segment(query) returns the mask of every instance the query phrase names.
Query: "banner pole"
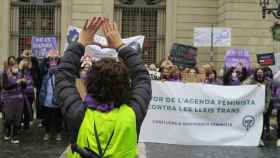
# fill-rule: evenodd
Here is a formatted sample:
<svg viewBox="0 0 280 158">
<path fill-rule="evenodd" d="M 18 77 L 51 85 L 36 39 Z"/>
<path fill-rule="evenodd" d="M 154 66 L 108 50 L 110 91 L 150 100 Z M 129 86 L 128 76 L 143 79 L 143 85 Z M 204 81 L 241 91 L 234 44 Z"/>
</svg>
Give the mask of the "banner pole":
<svg viewBox="0 0 280 158">
<path fill-rule="evenodd" d="M 210 63 L 213 64 L 214 58 L 214 42 L 213 44 L 214 40 L 213 42 L 214 38 L 214 24 L 212 24 L 211 27 L 211 40 L 210 55 Z"/>
</svg>

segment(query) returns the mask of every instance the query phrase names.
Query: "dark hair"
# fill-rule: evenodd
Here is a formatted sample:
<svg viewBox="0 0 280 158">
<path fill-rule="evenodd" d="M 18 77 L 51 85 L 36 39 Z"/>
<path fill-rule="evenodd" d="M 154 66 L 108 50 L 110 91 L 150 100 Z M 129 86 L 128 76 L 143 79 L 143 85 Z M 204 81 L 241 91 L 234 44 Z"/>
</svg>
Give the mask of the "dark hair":
<svg viewBox="0 0 280 158">
<path fill-rule="evenodd" d="M 196 74 L 199 74 L 200 73 L 197 67 L 191 67 L 193 68 L 189 68 L 188 72 L 192 71 L 190 70 L 195 70 Z"/>
<path fill-rule="evenodd" d="M 240 81 L 242 82 L 246 80 L 248 76 L 247 69 L 244 67 L 242 67 L 242 69 L 240 73 Z"/>
<path fill-rule="evenodd" d="M 254 78 L 257 82 L 257 72 L 260 70 L 264 71 L 263 72 L 263 78 L 265 78 L 264 69 L 263 67 L 259 67 L 255 69 L 254 74 Z"/>
<path fill-rule="evenodd" d="M 119 104 L 122 100 L 126 98 L 128 93 L 129 93 L 130 87 L 128 69 L 124 64 L 123 62 L 118 62 L 112 59 L 106 58 L 105 58 L 93 63 L 91 70 L 88 72 L 86 81 L 87 91 L 88 95 L 94 98 L 97 102 L 104 103 L 111 103 L 111 102 Z"/>
<path fill-rule="evenodd" d="M 223 77 L 223 81 L 224 85 L 230 85 L 231 77 L 232 74 L 235 68 L 233 67 L 232 67 L 226 71 Z"/>
<path fill-rule="evenodd" d="M 267 66 L 263 68 L 263 70 L 266 78 L 267 77 L 271 79 L 273 79 L 273 73 L 270 67 Z M 267 74 L 267 72 L 270 72 L 270 74 Z"/>
<path fill-rule="evenodd" d="M 215 81 L 217 78 L 217 74 L 216 70 L 212 69 L 211 71 L 206 72 L 206 77 L 208 77 L 212 74 L 214 74 L 215 78 L 214 76 Z"/>
<path fill-rule="evenodd" d="M 17 61 L 17 60 L 15 56 L 9 56 L 7 60 L 7 64 L 9 67 L 12 63 L 9 61 L 13 59 L 16 63 Z"/>
</svg>

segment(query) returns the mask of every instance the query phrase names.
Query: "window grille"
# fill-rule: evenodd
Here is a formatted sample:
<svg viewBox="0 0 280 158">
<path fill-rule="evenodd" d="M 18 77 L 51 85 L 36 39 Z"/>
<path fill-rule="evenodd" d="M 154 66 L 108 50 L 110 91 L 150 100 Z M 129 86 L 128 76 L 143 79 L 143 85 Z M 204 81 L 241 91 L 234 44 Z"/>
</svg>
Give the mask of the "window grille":
<svg viewBox="0 0 280 158">
<path fill-rule="evenodd" d="M 25 49 L 31 49 L 31 42 L 32 36 L 43 36 L 47 37 L 49 36 L 53 36 L 57 38 L 57 45 L 60 50 L 60 43 L 61 21 L 61 0 L 11 0 L 10 19 L 10 50 L 9 54 L 11 55 L 18 56 Z"/>
<path fill-rule="evenodd" d="M 124 38 L 137 35 L 145 35 L 144 49 L 141 53 L 143 59 L 146 64 L 157 63 L 164 57 L 165 51 L 165 43 L 166 13 L 166 4 L 165 0 L 115 0 L 115 4 L 114 17 L 115 21 L 117 21 L 118 25 Z"/>
</svg>

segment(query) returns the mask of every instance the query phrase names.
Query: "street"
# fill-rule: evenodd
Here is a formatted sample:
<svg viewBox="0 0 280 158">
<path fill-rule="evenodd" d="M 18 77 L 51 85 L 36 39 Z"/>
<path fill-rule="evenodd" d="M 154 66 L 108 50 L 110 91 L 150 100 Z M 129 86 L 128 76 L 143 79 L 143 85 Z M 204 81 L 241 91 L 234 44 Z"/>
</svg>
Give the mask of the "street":
<svg viewBox="0 0 280 158">
<path fill-rule="evenodd" d="M 280 153 L 280 149 L 275 147 L 275 140 L 271 140 L 266 144 L 270 144 L 266 147 L 261 148 L 257 147 L 227 147 L 205 146 L 188 146 L 174 145 L 160 144 L 146 143 L 145 147 L 147 155 L 143 155 L 144 146 L 140 144 L 140 158 L 205 158 L 279 158 Z M 1 137 L 0 142 L 0 158 L 58 158 L 65 149 L 67 145 L 66 133 L 64 134 L 64 138 L 62 142 L 57 142 L 54 140 L 45 143 L 42 139 L 44 132 L 43 128 L 38 128 L 36 123 L 33 125 L 29 130 L 20 132 L 20 137 L 21 143 L 17 145 L 12 144 L 3 140 L 3 133 L 0 134 Z M 0 130 L 2 131 L 3 127 L 1 122 Z"/>
</svg>

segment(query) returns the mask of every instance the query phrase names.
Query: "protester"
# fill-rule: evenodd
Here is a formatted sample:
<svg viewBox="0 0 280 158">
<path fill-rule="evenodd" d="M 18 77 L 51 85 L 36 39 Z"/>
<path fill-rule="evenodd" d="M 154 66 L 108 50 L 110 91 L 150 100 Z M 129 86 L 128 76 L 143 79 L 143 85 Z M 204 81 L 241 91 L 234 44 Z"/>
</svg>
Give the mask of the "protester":
<svg viewBox="0 0 280 158">
<path fill-rule="evenodd" d="M 10 62 L 8 60 L 6 68 L 4 71 L 3 76 L 3 90 L 2 94 L 3 100 L 3 105 L 2 109 L 4 116 L 4 134 L 5 132 L 4 140 L 7 140 L 6 141 L 11 139 L 11 143 L 18 144 L 19 142 L 18 135 L 18 131 L 20 127 L 20 123 L 22 118 L 22 113 L 24 106 L 24 97 L 23 92 L 26 86 L 27 82 L 27 80 L 23 78 L 18 69 L 18 65 L 16 63 Z"/>
<path fill-rule="evenodd" d="M 210 70 L 211 72 L 212 67 L 208 64 L 200 66 L 198 68 L 198 75 L 197 73 L 198 82 L 204 83 L 206 79 L 206 72 L 207 74 Z"/>
<path fill-rule="evenodd" d="M 28 98 L 28 104 L 27 102 L 24 111 L 24 115 L 26 116 L 23 121 L 24 123 L 24 128 L 27 129 L 28 129 L 30 125 L 30 121 L 34 120 L 33 119 L 33 112 L 32 107 L 34 101 L 36 113 L 37 118 L 41 119 L 43 118 L 42 109 L 42 105 L 39 105 L 39 96 L 41 84 L 43 79 L 42 76 L 46 75 L 39 70 L 41 70 L 40 67 L 39 62 L 37 58 L 32 56 L 32 51 L 30 50 L 24 50 L 19 58 L 18 57 L 18 62 L 24 61 L 26 63 L 23 68 L 20 69 L 24 70 L 25 75 L 28 74 L 28 77 L 32 77 L 30 78 L 32 81 L 32 91 L 31 88 L 31 84 L 29 90 L 26 94 Z M 34 88 L 36 88 L 36 96 L 34 93 Z M 36 99 L 35 102 L 34 99 Z"/>
<path fill-rule="evenodd" d="M 167 58 L 165 58 L 160 64 L 160 68 L 159 70 L 161 74 L 161 80 L 165 81 L 169 81 L 171 77 L 171 72 L 173 65 L 173 63 Z"/>
<path fill-rule="evenodd" d="M 274 94 L 273 93 L 273 86 L 274 88 L 273 83 L 274 85 L 273 80 L 273 73 L 271 69 L 271 68 L 268 67 L 268 66 L 264 66 L 266 67 L 263 67 L 263 71 L 265 79 L 268 84 L 266 85 L 270 86 L 271 90 L 272 90 L 271 94 L 272 96 L 270 98 L 270 104 L 267 109 L 266 114 L 267 115 L 265 119 L 266 131 L 268 131 L 264 134 L 266 134 L 266 137 L 270 137 L 271 136 L 270 127 L 271 123 L 270 125 L 270 119 L 272 114 L 273 108 L 273 101 L 272 99 Z"/>
<path fill-rule="evenodd" d="M 266 66 L 262 69 L 264 70 L 264 75 L 266 79 L 274 80 L 273 79 L 273 73 L 270 67 Z"/>
<path fill-rule="evenodd" d="M 199 70 L 195 67 L 191 68 L 189 68 L 186 75 L 187 75 L 187 81 L 185 82 L 198 83 L 200 81 L 199 78 L 198 73 L 199 75 Z"/>
<path fill-rule="evenodd" d="M 18 134 L 20 127 L 20 122 L 23 121 L 25 129 L 28 129 L 33 118 L 32 104 L 35 98 L 37 118 L 42 119 L 45 130 L 43 140 L 48 141 L 54 132 L 56 141 L 62 140 L 61 135 L 63 120 L 67 122 L 67 127 L 71 133 L 71 149 L 68 153 L 68 157 L 73 158 L 83 157 L 81 151 L 86 148 L 98 154 L 113 157 L 133 157 L 137 156 L 136 147 L 141 125 L 146 113 L 151 96 L 151 83 L 149 79 L 175 82 L 192 83 L 199 83 L 216 85 L 239 86 L 252 84 L 265 85 L 266 90 L 263 132 L 260 145 L 264 145 L 262 140 L 270 135 L 270 120 L 273 108 L 277 109 L 277 139 L 276 146 L 280 147 L 280 71 L 274 76 L 270 67 L 256 67 L 252 69 L 240 62 L 230 68 L 226 67 L 217 72 L 212 64 L 208 64 L 184 68 L 172 62 L 169 57 L 165 57 L 159 64 L 144 65 L 140 59 L 139 52 L 124 44 L 115 25 L 109 22 L 104 18 L 94 18 L 85 25 L 80 35 L 79 41 L 69 46 L 59 66 L 58 52 L 50 51 L 47 59 L 43 59 L 39 67 L 38 60 L 32 56 L 32 50 L 24 50 L 19 59 L 11 55 L 4 65 L 4 72 L 0 74 L 0 112 L 3 111 L 5 140 L 9 140 L 13 143 L 19 143 Z M 117 50 L 119 60 L 103 58 L 96 60 L 84 50 L 88 44 L 97 45 L 103 48 L 112 48 Z M 96 32 L 101 25 L 109 45 L 105 46 L 91 40 Z M 100 144 L 104 145 L 109 144 L 108 151 L 101 153 L 98 148 Z M 96 140 L 95 136 L 100 137 L 100 143 Z M 84 140 L 89 139 L 89 144 Z M 61 109 L 64 116 L 62 117 Z"/>
<path fill-rule="evenodd" d="M 79 78 L 76 79 L 76 86 L 79 93 L 82 99 L 84 99 L 85 98 L 87 93 L 86 92 L 86 85 L 85 81 L 86 83 L 87 74 L 90 70 L 92 66 L 93 58 L 90 54 L 85 53 L 85 54 L 81 59 L 80 75 Z"/>
<path fill-rule="evenodd" d="M 30 58 L 29 60 L 29 56 L 31 56 L 29 51 L 25 51 L 24 50 L 23 57 L 19 62 L 19 69 L 21 76 L 21 78 L 25 79 L 27 82 L 26 81 L 26 86 L 24 89 L 23 94 L 25 98 L 24 101 L 23 118 L 24 129 L 29 129 L 30 125 L 30 121 L 34 120 L 33 119 L 33 110 L 32 106 L 34 99 L 35 96 L 34 95 L 33 83 L 32 64 Z"/>
<path fill-rule="evenodd" d="M 14 56 L 9 56 L 7 60 L 7 66 L 9 66 L 13 65 L 17 63 L 16 57 Z"/>
<path fill-rule="evenodd" d="M 240 64 L 239 62 L 235 68 L 235 72 L 237 72 L 239 79 L 241 83 L 245 81 L 248 77 L 248 73 L 246 67 L 245 68 L 242 62 L 240 62 Z"/>
<path fill-rule="evenodd" d="M 189 68 L 184 68 L 186 69 L 182 70 L 180 76 L 181 76 L 181 80 L 183 83 L 187 83 L 188 77 Z"/>
<path fill-rule="evenodd" d="M 273 108 L 277 110 L 277 114 L 276 112 L 277 118 L 277 137 L 276 135 L 277 139 L 276 146 L 279 147 L 280 147 L 280 71 L 278 71 L 274 76 L 272 86 L 272 96 Z"/>
<path fill-rule="evenodd" d="M 264 140 L 266 135 L 269 135 L 270 125 L 270 118 L 272 106 L 271 102 L 272 94 L 271 84 L 271 80 L 268 80 L 265 76 L 263 68 L 259 67 L 255 69 L 254 76 L 253 78 L 250 78 L 243 82 L 245 83 L 242 84 L 258 84 L 265 85 L 265 99 L 264 122 L 263 127 L 262 140 L 260 140 L 260 146 L 264 146 L 264 144 L 263 140 Z"/>
<path fill-rule="evenodd" d="M 225 73 L 223 80 L 224 85 L 234 86 L 241 85 L 241 75 L 240 71 L 239 71 L 233 67 L 231 68 L 226 72 Z"/>
<path fill-rule="evenodd" d="M 43 80 L 40 92 L 40 104 L 44 106 L 44 119 L 43 123 L 45 127 L 45 134 L 43 140 L 46 141 L 50 139 L 50 136 L 53 131 L 56 135 L 56 140 L 59 141 L 63 138 L 61 138 L 62 119 L 62 115 L 56 98 L 54 94 L 55 77 L 54 73 L 56 70 L 59 63 L 59 53 L 56 51 L 50 51 L 48 54 L 48 70 L 47 74 L 43 77 Z M 54 127 L 53 129 L 52 131 L 52 127 Z"/>
<path fill-rule="evenodd" d="M 71 45 L 66 51 L 61 61 L 60 67 L 56 73 L 56 93 L 63 106 L 63 112 L 68 121 L 74 137 L 72 137 L 72 151 L 68 151 L 68 158 L 74 158 L 83 157 L 83 152 L 91 153 L 95 152 L 98 157 L 111 157 L 134 158 L 137 154 L 137 141 L 139 134 L 141 125 L 144 119 L 151 97 L 151 84 L 148 72 L 145 67 L 140 58 L 140 53 L 135 51 L 135 49 L 128 47 L 123 43 L 119 32 L 116 25 L 106 21 L 102 18 L 98 17 L 87 21 L 80 34 L 78 43 Z M 87 77 L 87 95 L 84 105 L 77 91 L 75 85 L 75 79 L 79 71 L 79 67 L 80 59 L 83 55 L 85 50 L 85 46 L 91 44 L 94 35 L 101 25 L 108 42 L 108 46 L 112 48 L 117 49 L 120 62 L 110 59 L 102 59 L 94 63 Z"/>
<path fill-rule="evenodd" d="M 167 80 L 175 82 L 181 81 L 181 76 L 179 68 L 175 65 L 173 65 L 170 71 L 170 78 Z"/>
<path fill-rule="evenodd" d="M 205 83 L 207 84 L 222 85 L 222 81 L 221 81 L 218 79 L 216 70 L 212 69 L 212 70 L 207 72 L 206 74 L 206 78 Z"/>
<path fill-rule="evenodd" d="M 82 80 L 86 80 L 87 76 L 87 74 L 90 70 L 91 66 L 92 66 L 93 58 L 90 54 L 85 54 L 81 59 L 81 63 L 80 78 Z"/>
</svg>

